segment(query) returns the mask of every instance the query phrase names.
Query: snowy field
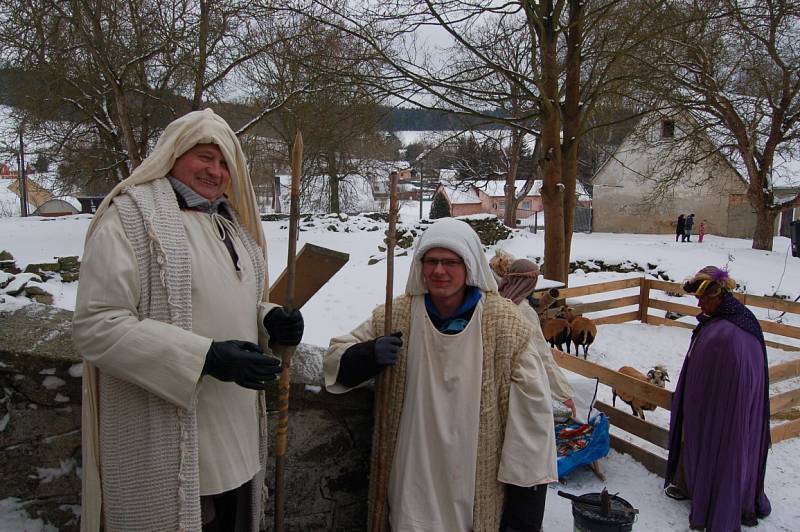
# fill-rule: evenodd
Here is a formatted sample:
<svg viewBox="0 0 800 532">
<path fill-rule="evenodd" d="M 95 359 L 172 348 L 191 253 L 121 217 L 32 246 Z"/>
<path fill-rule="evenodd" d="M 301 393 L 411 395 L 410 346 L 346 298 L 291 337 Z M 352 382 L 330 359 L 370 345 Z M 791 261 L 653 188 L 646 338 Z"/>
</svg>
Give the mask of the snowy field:
<svg viewBox="0 0 800 532">
<path fill-rule="evenodd" d="M 681 281 L 705 265 L 727 266 L 732 276 L 751 294 L 766 295 L 778 294 L 793 300 L 800 295 L 800 259 L 791 257 L 788 238 L 776 238 L 773 252 L 751 250 L 751 241 L 707 236 L 705 243 L 675 243 L 673 235 L 575 234 L 571 260 L 637 264 L 674 281 Z M 378 250 L 385 226 L 359 216 L 343 221 L 334 218 L 301 231 L 299 246 L 307 242 L 349 253 L 351 262 L 303 308 L 306 324 L 305 342 L 325 347 L 331 337 L 350 330 L 370 315 L 371 309 L 385 298 L 385 269 L 383 261 L 371 266 L 366 263 L 370 257 L 382 257 Z M 588 470 L 577 470 L 568 477 L 567 485 L 551 485 L 545 518 L 545 531 L 572 531 L 571 503 L 555 494 L 557 488 L 578 494 L 602 490 L 604 485 L 641 510 L 634 530 L 687 531 L 689 503 L 670 500 L 661 493 L 662 481 L 629 457 L 612 451 L 601 463 L 608 480 L 601 482 Z M 616 369 L 625 364 L 646 371 L 655 364 L 665 365 L 673 380 L 667 386 L 673 390 L 690 337 L 690 329 L 652 326 L 636 323 L 600 326 L 597 339 L 589 351 L 589 360 Z M 29 263 L 51 261 L 55 256 L 82 255 L 82 239 L 91 217 L 83 215 L 56 219 L 32 218 L 0 218 L 0 248 L 12 252 L 19 268 Z M 773 514 L 756 528 L 765 531 L 797 531 L 800 520 L 800 438 L 775 444 L 769 456 L 766 489 L 773 505 Z M 270 278 L 274 280 L 286 265 L 287 235 L 286 222 L 264 222 L 268 240 Z M 0 501 L 0 531 L 47 530 L 42 523 L 29 520 L 13 500 Z M 539 258 L 543 255 L 543 234 L 516 232 L 514 238 L 499 245 L 517 257 Z M 640 273 L 594 273 L 588 270 L 572 274 L 569 285 L 574 286 L 644 275 Z M 75 307 L 76 283 L 64 284 L 54 280 L 46 282 L 55 297 L 55 305 L 68 309 Z M 411 254 L 396 257 L 394 286 L 395 294 L 403 293 Z M 418 220 L 418 204 L 414 203 L 403 207 L 401 225 L 409 227 Z M 798 358 L 799 354 L 769 349 L 770 364 Z M 647 420 L 668 427 L 669 412 L 660 409 L 647 413 Z M 5 296 L 0 310 L 11 310 L 30 303 L 27 299 Z M 800 386 L 799 378 L 773 387 L 772 393 Z M 611 403 L 611 390 L 601 385 L 597 398 Z M 800 316 L 782 316 L 783 323 L 800 324 Z M 761 319 L 778 319 L 778 312 L 762 312 Z M 676 300 L 694 306 L 694 300 L 686 297 Z M 618 297 L 625 294 L 618 292 L 600 297 Z M 490 258 L 495 249 L 488 249 Z"/>
</svg>

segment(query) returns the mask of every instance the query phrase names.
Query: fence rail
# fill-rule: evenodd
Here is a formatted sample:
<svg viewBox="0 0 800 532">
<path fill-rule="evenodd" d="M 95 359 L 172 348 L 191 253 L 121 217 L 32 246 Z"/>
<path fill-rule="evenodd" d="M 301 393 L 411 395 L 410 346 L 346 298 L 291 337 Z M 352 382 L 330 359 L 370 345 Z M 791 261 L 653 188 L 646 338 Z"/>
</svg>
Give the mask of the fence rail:
<svg viewBox="0 0 800 532">
<path fill-rule="evenodd" d="M 593 302 L 571 305 L 577 313 L 589 313 L 636 306 L 636 310 L 615 313 L 594 319 L 597 325 L 639 321 L 649 324 L 691 328 L 695 325 L 650 314 L 649 309 L 668 311 L 684 315 L 694 315 L 699 311 L 696 307 L 652 297 L 651 291 L 660 291 L 672 295 L 684 295 L 681 284 L 642 278 L 631 278 L 614 281 L 562 289 L 559 295 L 562 299 L 639 288 L 638 294 L 620 296 Z M 598 364 L 553 349 L 553 357 L 561 367 L 590 378 L 597 378 L 601 383 L 666 409 L 671 410 L 672 392 L 628 376 Z M 641 419 L 600 401 L 595 401 L 596 408 L 607 415 L 611 425 L 664 449 L 668 449 L 668 430 Z M 617 435 L 611 435 L 611 446 L 618 451 L 628 454 L 644 465 L 649 471 L 664 476 L 666 469 L 666 459 Z M 747 306 L 800 314 L 800 304 L 775 298 L 735 293 L 735 297 Z M 773 416 L 800 407 L 800 388 L 783 392 L 770 397 L 770 411 Z M 796 359 L 768 367 L 770 384 L 800 377 L 800 359 Z M 800 436 L 800 417 L 772 426 L 771 433 L 773 443 Z M 774 335 L 800 340 L 800 327 L 759 320 L 763 330 Z M 800 347 L 775 341 L 766 341 L 767 345 L 790 351 L 800 351 Z"/>
</svg>

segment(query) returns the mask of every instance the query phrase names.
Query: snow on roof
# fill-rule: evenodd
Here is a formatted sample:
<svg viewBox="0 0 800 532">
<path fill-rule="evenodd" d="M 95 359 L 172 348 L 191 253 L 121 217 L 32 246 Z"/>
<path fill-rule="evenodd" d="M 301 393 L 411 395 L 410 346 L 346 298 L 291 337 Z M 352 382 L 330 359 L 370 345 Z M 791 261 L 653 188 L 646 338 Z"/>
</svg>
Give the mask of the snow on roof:
<svg viewBox="0 0 800 532">
<path fill-rule="evenodd" d="M 505 181 L 499 180 L 491 180 L 479 181 L 471 184 L 463 183 L 458 183 L 454 177 L 450 179 L 442 182 L 452 203 L 479 203 L 478 195 L 473 190 L 464 190 L 468 187 L 474 187 L 481 190 L 490 197 L 497 198 L 504 198 L 504 191 Z M 582 183 L 576 182 L 576 189 L 578 198 L 583 201 L 591 199 Z M 543 180 L 536 180 L 526 196 L 540 196 Z M 515 180 L 514 185 L 517 193 L 523 189 L 528 181 L 524 180 Z"/>
<path fill-rule="evenodd" d="M 470 186 L 460 185 L 449 181 L 440 183 L 446 194 L 451 204 L 480 204 L 481 202 L 475 189 Z"/>
</svg>

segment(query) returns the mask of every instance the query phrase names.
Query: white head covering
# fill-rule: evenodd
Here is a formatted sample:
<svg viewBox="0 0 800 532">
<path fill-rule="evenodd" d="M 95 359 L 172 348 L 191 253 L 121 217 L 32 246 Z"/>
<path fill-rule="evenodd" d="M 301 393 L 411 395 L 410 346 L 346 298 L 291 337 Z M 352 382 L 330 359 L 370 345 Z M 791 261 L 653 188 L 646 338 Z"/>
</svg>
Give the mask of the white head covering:
<svg viewBox="0 0 800 532">
<path fill-rule="evenodd" d="M 477 287 L 484 292 L 497 291 L 497 285 L 477 234 L 470 225 L 463 221 L 452 218 L 443 218 L 438 220 L 423 233 L 416 246 L 408 278 L 405 292 L 410 295 L 419 295 L 429 292 L 423 280 L 421 260 L 427 251 L 433 248 L 444 248 L 454 252 L 461 257 L 466 266 L 467 274 L 466 284 Z"/>
<path fill-rule="evenodd" d="M 119 183 L 105 198 L 96 212 L 87 233 L 87 241 L 93 232 L 101 216 L 105 212 L 113 198 L 121 193 L 124 188 L 149 182 L 166 176 L 171 170 L 177 158 L 198 144 L 213 143 L 219 147 L 224 157 L 232 178 L 225 191 L 229 203 L 251 235 L 266 254 L 266 244 L 257 205 L 244 154 L 237 137 L 226 121 L 217 115 L 210 109 L 188 113 L 170 123 L 160 137 L 153 151 L 133 172 L 131 176 Z"/>
</svg>

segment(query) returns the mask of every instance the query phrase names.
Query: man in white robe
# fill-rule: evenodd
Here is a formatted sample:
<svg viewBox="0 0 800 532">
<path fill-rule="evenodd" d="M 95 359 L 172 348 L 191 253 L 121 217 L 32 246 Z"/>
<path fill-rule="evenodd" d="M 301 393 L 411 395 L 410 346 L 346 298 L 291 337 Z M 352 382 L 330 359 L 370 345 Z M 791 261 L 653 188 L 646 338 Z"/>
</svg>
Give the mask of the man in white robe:
<svg viewBox="0 0 800 532">
<path fill-rule="evenodd" d="M 274 344 L 297 345 L 303 332 L 302 316 L 267 302 L 266 245 L 243 152 L 234 133 L 223 119 L 208 109 L 187 114 L 168 125 L 153 153 L 108 195 L 97 211 L 87 234 L 74 320 L 74 341 L 84 360 L 82 530 L 258 531 L 264 492 L 263 474 L 266 461 L 266 415 L 263 390 L 281 369 L 279 359 L 265 354 Z"/>
<path fill-rule="evenodd" d="M 324 361 L 325 385 L 332 393 L 342 393 L 376 377 L 376 398 L 388 397 L 377 404 L 370 481 L 370 531 L 416 532 L 451 531 L 457 532 L 538 531 L 542 520 L 547 483 L 557 480 L 555 445 L 550 391 L 542 362 L 535 347 L 532 328 L 509 301 L 500 296 L 477 234 L 464 222 L 447 217 L 436 222 L 419 238 L 404 295 L 393 300 L 391 336 L 383 336 L 385 309 L 379 306 L 372 317 L 350 333 L 332 340 Z M 384 457 L 380 449 L 389 449 Z"/>
</svg>

